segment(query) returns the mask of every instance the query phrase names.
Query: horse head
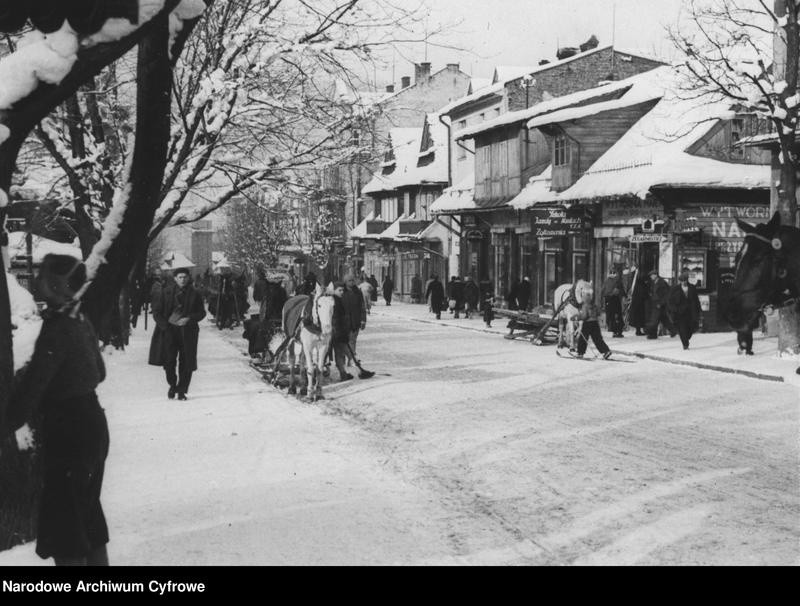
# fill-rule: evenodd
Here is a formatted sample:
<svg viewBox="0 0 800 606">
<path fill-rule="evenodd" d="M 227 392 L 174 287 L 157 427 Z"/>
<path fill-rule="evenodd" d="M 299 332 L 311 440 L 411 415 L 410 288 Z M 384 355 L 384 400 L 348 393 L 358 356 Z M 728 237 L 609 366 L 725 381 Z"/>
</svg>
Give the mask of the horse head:
<svg viewBox="0 0 800 606">
<path fill-rule="evenodd" d="M 756 325 L 762 311 L 769 306 L 781 307 L 800 293 L 800 263 L 797 252 L 800 245 L 800 229 L 780 225 L 780 214 L 776 212 L 767 224 L 752 225 L 737 219 L 738 228 L 744 233 L 744 243 L 737 255 L 733 293 L 726 311 L 726 319 L 736 330 L 745 330 Z"/>
<path fill-rule="evenodd" d="M 315 301 L 315 308 L 314 310 L 315 320 L 320 327 L 323 335 L 330 335 L 333 329 L 332 322 L 333 318 L 335 301 L 333 295 L 324 294 L 317 297 Z"/>
<path fill-rule="evenodd" d="M 575 297 L 578 302 L 581 303 L 591 300 L 594 296 L 594 292 L 593 283 L 579 278 L 575 284 Z"/>
</svg>

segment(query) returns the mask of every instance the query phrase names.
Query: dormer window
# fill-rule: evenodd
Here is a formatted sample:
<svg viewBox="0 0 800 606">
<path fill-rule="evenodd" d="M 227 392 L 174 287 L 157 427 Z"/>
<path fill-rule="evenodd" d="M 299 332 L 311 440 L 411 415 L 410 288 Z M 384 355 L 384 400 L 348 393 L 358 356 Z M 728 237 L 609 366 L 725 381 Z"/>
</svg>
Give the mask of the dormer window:
<svg viewBox="0 0 800 606">
<path fill-rule="evenodd" d="M 744 157 L 744 146 L 736 144 L 741 140 L 744 135 L 744 119 L 740 118 L 735 118 L 731 120 L 730 142 L 731 156 L 733 157 L 740 158 Z"/>
<path fill-rule="evenodd" d="M 553 166 L 565 166 L 571 163 L 571 158 L 569 140 L 564 134 L 558 134 L 554 140 L 554 153 Z"/>
</svg>

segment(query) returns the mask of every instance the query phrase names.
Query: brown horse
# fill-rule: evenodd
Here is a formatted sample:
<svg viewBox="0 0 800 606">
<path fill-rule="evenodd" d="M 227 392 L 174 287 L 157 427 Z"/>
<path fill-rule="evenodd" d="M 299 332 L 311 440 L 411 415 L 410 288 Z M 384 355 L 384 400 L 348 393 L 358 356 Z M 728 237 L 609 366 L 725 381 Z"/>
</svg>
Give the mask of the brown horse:
<svg viewBox="0 0 800 606">
<path fill-rule="evenodd" d="M 745 234 L 745 242 L 737 255 L 735 284 L 725 317 L 736 331 L 750 330 L 756 326 L 761 313 L 768 308 L 779 309 L 797 305 L 800 294 L 800 230 L 791 226 L 781 225 L 779 212 L 766 224 L 752 225 L 737 219 L 738 226 Z"/>
</svg>

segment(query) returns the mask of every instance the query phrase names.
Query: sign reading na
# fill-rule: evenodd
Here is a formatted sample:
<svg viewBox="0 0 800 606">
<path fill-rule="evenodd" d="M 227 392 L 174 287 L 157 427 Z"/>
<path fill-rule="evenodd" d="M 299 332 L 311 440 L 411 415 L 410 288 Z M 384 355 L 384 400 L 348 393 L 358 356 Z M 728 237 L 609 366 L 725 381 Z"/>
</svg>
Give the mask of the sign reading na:
<svg viewBox="0 0 800 606">
<path fill-rule="evenodd" d="M 587 220 L 584 207 L 573 207 L 568 209 L 564 207 L 552 207 L 550 208 L 532 208 L 532 227 L 533 235 L 540 238 L 561 237 L 579 233 L 587 227 Z"/>
</svg>

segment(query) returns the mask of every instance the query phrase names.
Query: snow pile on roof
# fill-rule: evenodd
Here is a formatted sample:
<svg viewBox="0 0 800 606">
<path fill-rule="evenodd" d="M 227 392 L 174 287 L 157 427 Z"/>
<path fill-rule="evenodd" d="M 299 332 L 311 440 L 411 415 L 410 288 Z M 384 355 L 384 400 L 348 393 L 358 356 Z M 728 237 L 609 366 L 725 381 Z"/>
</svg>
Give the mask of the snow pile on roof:
<svg viewBox="0 0 800 606">
<path fill-rule="evenodd" d="M 492 84 L 492 79 L 488 78 L 481 78 L 473 77 L 470 81 L 467 94 L 468 95 L 481 91 L 482 89 L 490 87 Z"/>
<path fill-rule="evenodd" d="M 436 214 L 451 213 L 458 211 L 467 211 L 477 209 L 474 199 L 474 172 L 467 177 L 457 184 L 445 189 L 440 197 L 434 201 L 430 208 L 430 212 Z"/>
<path fill-rule="evenodd" d="M 181 268 L 191 268 L 196 266 L 188 257 L 177 251 L 172 251 L 163 255 L 160 269 L 165 270 L 175 270 Z M 224 262 L 228 267 L 227 262 L 224 258 L 213 265 L 216 267 L 220 267 Z"/>
<path fill-rule="evenodd" d="M 390 130 L 390 140 L 394 155 L 394 160 L 383 164 L 387 167 L 394 165 L 394 169 L 389 174 L 382 174 L 382 171 L 376 172 L 371 180 L 362 190 L 365 194 L 389 191 L 402 187 L 425 183 L 446 183 L 448 179 L 447 174 L 448 148 L 447 129 L 438 119 L 438 114 L 428 114 L 427 119 L 427 126 L 432 139 L 432 146 L 425 150 L 421 150 L 423 129 L 415 128 L 396 128 Z M 421 159 L 433 153 L 433 162 L 419 167 Z"/>
<path fill-rule="evenodd" d="M 14 370 L 16 371 L 23 367 L 30 359 L 41 327 L 41 322 L 33 296 L 18 283 L 14 275 L 6 273 L 6 279 L 8 284 L 12 326 L 14 327 L 12 334 L 13 342 Z"/>
<path fill-rule="evenodd" d="M 551 190 L 552 170 L 552 165 L 549 165 L 543 172 L 536 176 L 530 178 L 526 187 L 508 204 L 513 208 L 519 210 L 524 210 L 538 203 L 556 202 L 560 200 L 560 193 Z"/>
<path fill-rule="evenodd" d="M 493 78 L 491 83 L 506 82 L 518 78 L 538 70 L 537 66 L 496 66 Z"/>
<path fill-rule="evenodd" d="M 367 236 L 367 223 L 371 221 L 375 220 L 375 212 L 370 212 L 361 223 L 352 230 L 349 235 L 350 238 L 362 238 Z"/>
<path fill-rule="evenodd" d="M 659 102 L 637 122 L 568 189 L 560 193 L 551 192 L 543 178 L 533 178 L 526 187 L 510 204 L 517 209 L 527 208 L 538 203 L 618 196 L 635 196 L 644 198 L 653 187 L 763 188 L 769 186 L 769 166 L 737 164 L 689 155 L 686 150 L 706 134 L 720 120 L 730 116 L 731 101 L 721 98 L 704 97 L 687 99 L 679 96 L 678 74 L 670 68 L 661 68 L 647 73 L 657 77 L 657 83 L 650 77 L 650 85 L 662 89 Z M 646 100 L 655 90 L 647 91 L 648 79 L 643 79 L 617 101 L 563 110 L 531 121 L 535 125 L 578 119 Z"/>
<path fill-rule="evenodd" d="M 395 239 L 400 233 L 400 222 L 408 220 L 413 219 L 414 215 L 408 215 L 404 214 L 399 217 L 385 230 L 378 236 L 376 236 L 380 239 Z"/>
<path fill-rule="evenodd" d="M 83 260 L 80 247 L 77 243 L 69 244 L 59 242 L 39 236 L 32 235 L 32 255 L 34 264 L 40 264 L 47 254 L 55 254 L 72 256 L 78 259 Z M 26 236 L 26 232 L 11 232 L 9 235 L 9 242 L 8 251 L 11 259 L 27 254 Z"/>
</svg>

